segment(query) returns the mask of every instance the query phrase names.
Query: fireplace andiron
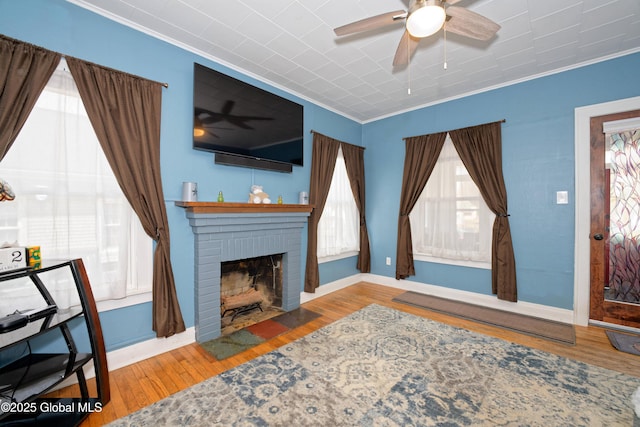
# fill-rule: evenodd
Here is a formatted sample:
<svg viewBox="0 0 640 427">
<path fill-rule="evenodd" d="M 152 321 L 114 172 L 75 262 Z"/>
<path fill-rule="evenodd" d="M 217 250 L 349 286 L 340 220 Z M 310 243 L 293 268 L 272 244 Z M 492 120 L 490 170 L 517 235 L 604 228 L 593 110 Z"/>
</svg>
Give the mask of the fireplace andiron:
<svg viewBox="0 0 640 427">
<path fill-rule="evenodd" d="M 233 313 L 231 320 L 232 322 L 238 315 L 246 313 L 257 308 L 263 311 L 261 306 L 262 302 L 262 294 L 254 288 L 249 289 L 251 290 L 239 294 L 226 297 L 223 298 L 223 302 L 224 310 L 221 316 L 223 318 L 229 313 Z"/>
</svg>

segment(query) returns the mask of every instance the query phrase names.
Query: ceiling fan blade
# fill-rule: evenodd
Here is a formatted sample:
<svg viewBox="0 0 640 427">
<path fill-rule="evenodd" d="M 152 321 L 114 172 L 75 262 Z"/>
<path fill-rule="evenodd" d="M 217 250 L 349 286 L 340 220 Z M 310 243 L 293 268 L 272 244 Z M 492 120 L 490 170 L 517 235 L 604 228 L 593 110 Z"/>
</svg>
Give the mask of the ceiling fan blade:
<svg viewBox="0 0 640 427">
<path fill-rule="evenodd" d="M 393 62 L 393 66 L 405 65 L 409 63 L 409 60 L 415 51 L 417 47 L 420 40 L 419 38 L 412 37 L 406 29 L 398 45 Z"/>
<path fill-rule="evenodd" d="M 447 15 L 451 17 L 445 24 L 446 31 L 479 40 L 485 41 L 491 39 L 497 32 L 501 28 L 498 24 L 483 16 L 464 8 L 455 6 L 451 6 L 446 9 Z"/>
<path fill-rule="evenodd" d="M 462 0 L 444 0 L 447 5 L 453 5 L 461 1 Z"/>
<path fill-rule="evenodd" d="M 397 11 L 389 12 L 357 21 L 335 28 L 334 31 L 336 35 L 341 36 L 375 29 L 394 24 L 400 20 L 406 18 L 407 12 L 403 10 L 399 10 Z"/>
</svg>

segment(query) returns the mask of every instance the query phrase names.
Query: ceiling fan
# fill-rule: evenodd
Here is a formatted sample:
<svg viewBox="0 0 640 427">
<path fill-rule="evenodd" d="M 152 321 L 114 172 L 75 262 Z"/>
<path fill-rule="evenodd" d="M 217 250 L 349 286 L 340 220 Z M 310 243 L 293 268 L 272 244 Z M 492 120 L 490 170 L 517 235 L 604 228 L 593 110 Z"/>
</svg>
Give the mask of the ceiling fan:
<svg viewBox="0 0 640 427">
<path fill-rule="evenodd" d="M 405 30 L 396 51 L 392 66 L 406 65 L 417 47 L 420 40 L 436 33 L 444 26 L 446 31 L 479 40 L 485 41 L 491 39 L 500 28 L 498 24 L 483 16 L 459 6 L 452 6 L 461 0 L 410 0 L 409 11 L 399 10 L 382 14 L 356 21 L 333 29 L 337 36 L 342 36 L 380 28 L 405 21 Z"/>
</svg>

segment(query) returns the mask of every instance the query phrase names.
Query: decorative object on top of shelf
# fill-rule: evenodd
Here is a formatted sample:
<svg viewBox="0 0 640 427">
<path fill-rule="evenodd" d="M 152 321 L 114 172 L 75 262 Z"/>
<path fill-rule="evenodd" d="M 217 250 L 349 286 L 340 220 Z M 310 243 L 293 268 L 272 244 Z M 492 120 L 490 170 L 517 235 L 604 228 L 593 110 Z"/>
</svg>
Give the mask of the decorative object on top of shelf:
<svg viewBox="0 0 640 427">
<path fill-rule="evenodd" d="M 183 182 L 182 193 L 182 201 L 197 201 L 197 183 L 193 182 Z"/>
<path fill-rule="evenodd" d="M 0 180 L 0 202 L 9 201 L 11 201 L 15 199 L 15 194 L 9 184 L 5 181 L 1 179 Z"/>
<path fill-rule="evenodd" d="M 18 247 L 17 243 L 9 244 L 6 243 L 0 246 L 0 272 L 18 269 L 22 269 L 28 266 L 27 262 L 26 249 L 25 247 Z"/>
<path fill-rule="evenodd" d="M 41 251 L 40 246 L 30 246 L 26 248 L 27 252 L 27 263 L 29 267 L 36 268 L 41 268 Z"/>
<path fill-rule="evenodd" d="M 223 193 L 222 191 L 219 191 L 217 199 L 218 202 L 224 202 L 224 198 Z"/>
<path fill-rule="evenodd" d="M 251 193 L 249 195 L 249 203 L 253 203 L 258 204 L 262 203 L 265 204 L 270 204 L 271 200 L 268 194 L 263 191 L 263 187 L 258 185 L 252 185 L 251 189 Z"/>
<path fill-rule="evenodd" d="M 299 204 L 303 204 L 304 205 L 309 204 L 309 195 L 307 192 L 303 191 L 299 193 Z"/>
</svg>

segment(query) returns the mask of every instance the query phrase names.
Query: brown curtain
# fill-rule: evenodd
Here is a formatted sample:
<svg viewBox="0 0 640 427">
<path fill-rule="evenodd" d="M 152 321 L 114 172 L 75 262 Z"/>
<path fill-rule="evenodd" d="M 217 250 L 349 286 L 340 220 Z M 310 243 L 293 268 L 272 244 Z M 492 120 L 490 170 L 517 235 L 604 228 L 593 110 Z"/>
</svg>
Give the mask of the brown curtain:
<svg viewBox="0 0 640 427">
<path fill-rule="evenodd" d="M 310 178 L 309 201 L 314 208 L 310 215 L 308 223 L 308 241 L 304 288 L 305 292 L 314 293 L 316 288 L 319 287 L 319 275 L 317 257 L 317 232 L 318 224 L 324 208 L 330 187 L 340 145 L 340 141 L 334 139 L 314 132 L 313 137 L 312 160 Z"/>
<path fill-rule="evenodd" d="M 155 240 L 153 299 L 153 329 L 159 337 L 168 337 L 186 330 L 176 294 L 174 277 L 170 260 L 170 238 L 160 173 L 160 126 L 162 89 L 161 84 L 105 68 L 73 58 L 67 58 L 68 65 L 76 83 L 89 117 L 103 150 L 126 197 L 141 221 L 146 233 Z"/>
<path fill-rule="evenodd" d="M 420 196 L 434 168 L 443 146 L 446 138 L 446 132 L 419 136 L 404 139 L 406 148 L 399 214 L 396 262 L 396 279 L 402 279 L 415 274 L 412 247 L 412 242 L 409 215 Z"/>
<path fill-rule="evenodd" d="M 493 228 L 492 247 L 492 291 L 500 299 L 517 302 L 517 290 L 515 260 L 508 216 L 507 203 L 507 195 L 502 170 L 501 131 L 501 121 L 487 124 L 451 131 L 450 135 L 453 143 L 459 155 L 471 177 L 478 187 L 487 205 L 496 215 Z"/>
<path fill-rule="evenodd" d="M 60 61 L 60 54 L 26 43 L 0 35 L 0 160 L 6 155 L 32 110 L 38 98 Z"/>
<path fill-rule="evenodd" d="M 366 207 L 365 202 L 365 184 L 364 161 L 364 148 L 346 143 L 341 144 L 347 172 L 354 197 L 359 212 L 360 222 L 359 231 L 360 237 L 357 267 L 361 272 L 366 273 L 370 272 L 371 267 L 370 258 L 370 249 L 368 233 L 366 223 L 365 211 Z"/>
</svg>

